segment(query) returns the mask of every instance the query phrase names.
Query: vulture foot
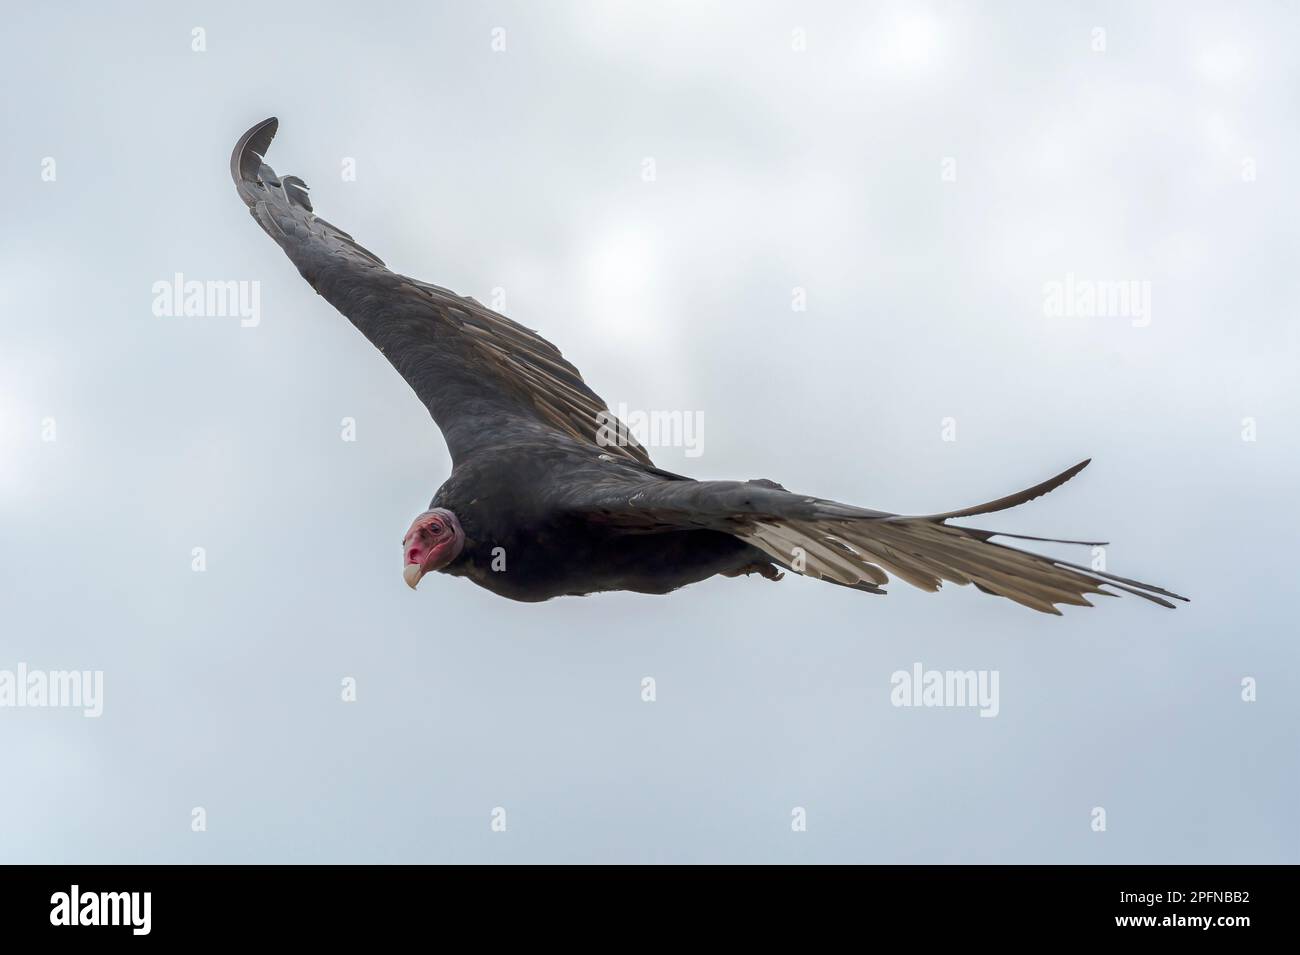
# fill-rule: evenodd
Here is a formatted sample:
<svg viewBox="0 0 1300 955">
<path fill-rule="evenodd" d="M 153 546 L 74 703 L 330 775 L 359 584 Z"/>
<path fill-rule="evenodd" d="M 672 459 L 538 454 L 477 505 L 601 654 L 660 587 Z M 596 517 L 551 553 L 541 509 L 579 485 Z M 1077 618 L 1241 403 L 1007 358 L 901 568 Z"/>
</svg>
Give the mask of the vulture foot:
<svg viewBox="0 0 1300 955">
<path fill-rule="evenodd" d="M 724 572 L 722 576 L 731 577 L 747 576 L 757 573 L 766 579 L 779 582 L 784 576 L 784 572 L 779 570 L 776 566 L 768 562 L 756 561 L 731 571 Z"/>
</svg>

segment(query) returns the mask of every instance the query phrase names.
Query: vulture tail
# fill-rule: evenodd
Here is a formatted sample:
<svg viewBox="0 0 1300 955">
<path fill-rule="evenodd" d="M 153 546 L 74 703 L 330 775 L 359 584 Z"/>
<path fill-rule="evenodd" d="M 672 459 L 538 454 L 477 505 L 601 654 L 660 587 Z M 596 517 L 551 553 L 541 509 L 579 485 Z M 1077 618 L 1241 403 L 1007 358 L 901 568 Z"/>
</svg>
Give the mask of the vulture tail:
<svg viewBox="0 0 1300 955">
<path fill-rule="evenodd" d="M 990 541 L 992 537 L 1002 536 L 1057 543 L 1090 544 L 950 526 L 945 520 L 1003 510 L 1039 497 L 1066 482 L 1090 462 L 1084 461 L 1041 484 L 985 504 L 941 514 L 860 518 L 770 519 L 756 522 L 742 537 L 790 570 L 849 587 L 876 592 L 892 575 L 922 590 L 937 591 L 944 581 L 975 587 L 1045 613 L 1060 614 L 1057 604 L 1091 606 L 1090 595 L 1117 596 L 1107 586 L 1172 609 L 1171 600 L 1187 601 L 1185 597 L 1156 586 Z"/>
</svg>

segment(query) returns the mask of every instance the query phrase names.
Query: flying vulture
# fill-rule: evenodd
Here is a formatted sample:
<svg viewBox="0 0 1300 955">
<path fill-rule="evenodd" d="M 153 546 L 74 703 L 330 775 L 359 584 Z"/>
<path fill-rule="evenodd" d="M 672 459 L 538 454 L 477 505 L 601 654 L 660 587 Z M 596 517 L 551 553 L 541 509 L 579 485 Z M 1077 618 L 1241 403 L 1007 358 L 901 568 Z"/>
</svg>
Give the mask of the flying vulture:
<svg viewBox="0 0 1300 955">
<path fill-rule="evenodd" d="M 382 352 L 426 406 L 446 440 L 453 471 L 403 537 L 404 580 L 413 588 L 430 571 L 466 578 L 498 595 L 521 601 L 622 590 L 660 595 L 716 575 L 782 578 L 782 568 L 871 594 L 882 594 L 889 574 L 929 592 L 949 581 L 1010 599 L 1038 611 L 1059 614 L 1058 604 L 1091 606 L 1086 595 L 1124 591 L 1169 608 L 1184 598 L 1158 587 L 994 542 L 994 537 L 1039 540 L 947 523 L 1014 507 L 1059 487 L 1089 463 L 1085 460 L 1041 484 L 978 506 L 928 515 L 898 515 L 790 492 L 770 480 L 698 481 L 655 467 L 648 454 L 550 341 L 470 298 L 388 270 L 379 258 L 313 212 L 306 184 L 295 176 L 279 176 L 264 160 L 279 123 L 272 117 L 247 130 L 233 149 L 231 171 L 236 187 L 257 223 L 279 244 L 306 281 Z"/>
</svg>

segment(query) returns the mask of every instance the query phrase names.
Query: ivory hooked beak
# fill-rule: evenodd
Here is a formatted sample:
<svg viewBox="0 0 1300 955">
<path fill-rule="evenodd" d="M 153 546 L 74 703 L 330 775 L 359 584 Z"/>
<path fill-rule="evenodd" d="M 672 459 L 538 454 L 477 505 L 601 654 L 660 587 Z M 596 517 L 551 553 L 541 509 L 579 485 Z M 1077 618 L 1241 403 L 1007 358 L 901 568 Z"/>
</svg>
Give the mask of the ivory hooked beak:
<svg viewBox="0 0 1300 955">
<path fill-rule="evenodd" d="M 403 577 L 408 586 L 414 590 L 417 586 L 424 573 L 424 569 L 420 564 L 410 563 L 405 566 L 403 573 Z"/>
</svg>

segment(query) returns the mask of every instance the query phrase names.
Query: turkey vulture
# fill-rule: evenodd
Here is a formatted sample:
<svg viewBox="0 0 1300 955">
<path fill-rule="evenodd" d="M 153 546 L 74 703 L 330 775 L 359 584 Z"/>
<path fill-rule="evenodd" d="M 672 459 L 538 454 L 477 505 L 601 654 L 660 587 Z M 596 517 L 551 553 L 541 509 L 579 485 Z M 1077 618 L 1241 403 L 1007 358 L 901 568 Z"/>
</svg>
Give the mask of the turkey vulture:
<svg viewBox="0 0 1300 955">
<path fill-rule="evenodd" d="M 947 521 L 1004 510 L 1037 498 L 1064 483 L 1090 462 L 1085 460 L 1043 483 L 985 504 L 942 513 L 908 516 L 857 507 L 789 491 L 769 480 L 698 481 L 655 467 L 647 453 L 550 342 L 468 297 L 393 272 L 346 233 L 314 214 L 305 183 L 295 176 L 279 176 L 264 160 L 279 123 L 272 117 L 247 130 L 233 150 L 230 169 L 238 192 L 259 225 L 279 244 L 306 281 L 381 351 L 424 403 L 446 440 L 453 471 L 403 537 L 404 579 L 413 588 L 430 570 L 467 578 L 498 595 L 521 601 L 622 590 L 660 595 L 716 575 L 782 578 L 780 567 L 865 592 L 882 595 L 888 572 L 921 589 L 935 592 L 944 580 L 969 585 L 1043 612 L 1059 614 L 1056 604 L 1091 606 L 1085 595 L 1125 591 L 1169 608 L 1184 598 L 1155 586 L 996 543 L 994 537 L 1073 543 L 950 525 Z"/>
</svg>

